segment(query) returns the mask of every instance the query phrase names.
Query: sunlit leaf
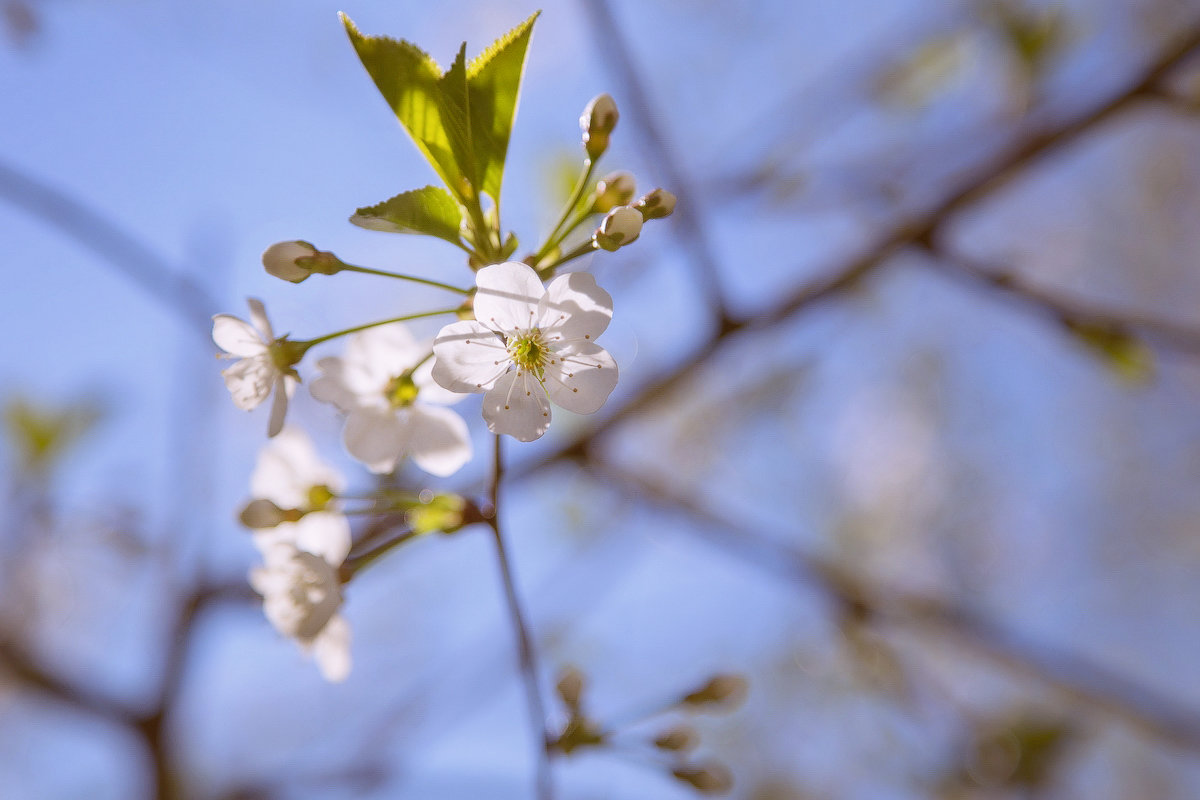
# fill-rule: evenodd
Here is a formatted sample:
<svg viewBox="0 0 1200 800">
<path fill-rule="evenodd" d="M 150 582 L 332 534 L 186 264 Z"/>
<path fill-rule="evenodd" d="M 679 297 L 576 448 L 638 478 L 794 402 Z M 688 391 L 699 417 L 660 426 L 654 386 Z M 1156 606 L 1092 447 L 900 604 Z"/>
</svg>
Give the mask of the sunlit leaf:
<svg viewBox="0 0 1200 800">
<path fill-rule="evenodd" d="M 362 62 L 391 108 L 452 193 L 465 204 L 483 192 L 495 199 L 499 197 L 507 149 L 515 114 L 527 49 L 536 13 L 467 64 L 464 43 L 450 67 L 444 73 L 433 59 L 418 47 L 407 42 L 379 36 L 363 36 L 344 14 L 343 22 Z"/>
<path fill-rule="evenodd" d="M 441 88 L 442 71 L 435 61 L 422 50 L 411 43 L 382 36 L 363 36 L 348 16 L 342 14 L 343 23 L 361 61 L 382 95 L 421 151 L 451 191 L 461 198 L 463 194 L 463 179 L 442 116 Z"/>
<path fill-rule="evenodd" d="M 423 188 L 402 193 L 374 206 L 358 209 L 349 220 L 354 224 L 367 229 L 389 232 L 423 234 L 437 237 L 455 244 L 459 243 L 462 214 L 461 207 L 447 191 L 433 186 L 427 186 Z"/>
</svg>

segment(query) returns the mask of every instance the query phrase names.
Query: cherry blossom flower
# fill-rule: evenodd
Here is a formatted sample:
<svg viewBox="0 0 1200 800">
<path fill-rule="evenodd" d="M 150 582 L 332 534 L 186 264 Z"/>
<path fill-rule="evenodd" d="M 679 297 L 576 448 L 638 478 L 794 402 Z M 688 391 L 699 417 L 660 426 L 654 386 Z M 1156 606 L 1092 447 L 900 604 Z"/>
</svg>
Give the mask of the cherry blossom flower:
<svg viewBox="0 0 1200 800">
<path fill-rule="evenodd" d="M 251 491 L 254 498 L 270 501 L 280 509 L 303 512 L 296 522 L 285 522 L 253 532 L 255 545 L 264 553 L 279 544 L 291 544 L 303 551 L 315 554 L 334 564 L 341 564 L 351 548 L 351 530 L 346 516 L 328 508 L 333 496 L 345 490 L 345 481 L 342 475 L 320 459 L 310 438 L 301 429 L 289 426 L 267 444 L 260 452 L 251 480 Z"/>
<path fill-rule="evenodd" d="M 329 681 L 340 682 L 348 676 L 351 667 L 349 625 L 339 612 L 342 601 L 341 584 L 336 566 L 318 555 L 301 550 L 291 544 L 281 544 L 269 549 L 265 555 L 265 566 L 251 570 L 250 583 L 264 598 L 264 612 L 271 624 L 281 633 L 296 640 L 305 651 L 311 653 L 324 677 Z"/>
<path fill-rule="evenodd" d="M 268 501 L 288 513 L 300 513 L 296 521 L 285 521 L 254 532 L 254 542 L 263 555 L 264 565 L 251 571 L 250 584 L 264 597 L 264 612 L 275 629 L 298 642 L 304 650 L 312 654 L 327 680 L 342 681 L 350 670 L 350 632 L 348 623 L 338 613 L 342 600 L 339 568 L 351 548 L 350 526 L 345 516 L 329 509 L 330 502 L 344 487 L 344 478 L 319 458 L 310 439 L 299 428 L 287 427 L 261 451 L 251 481 L 255 502 Z"/>
<path fill-rule="evenodd" d="M 274 437 L 282 428 L 289 399 L 300 379 L 293 368 L 296 359 L 286 339 L 276 339 L 262 303 L 254 298 L 248 298 L 252 324 L 227 314 L 218 314 L 213 317 L 213 340 L 225 353 L 222 357 L 240 359 L 221 374 L 236 406 L 244 410 L 252 410 L 274 393 L 268 429 L 268 436 Z"/>
<path fill-rule="evenodd" d="M 521 441 L 540 439 L 550 425 L 550 402 L 574 413 L 591 414 L 601 407 L 617 384 L 618 368 L 609 353 L 594 342 L 607 327 L 612 315 L 612 299 L 586 272 L 561 275 L 544 288 L 535 271 L 521 262 L 508 262 L 479 269 L 473 309 L 477 320 L 456 322 L 443 328 L 435 340 L 433 378 L 451 392 L 483 392 L 483 415 L 492 433 L 511 435 Z"/>
<path fill-rule="evenodd" d="M 406 454 L 424 471 L 443 477 L 454 473 L 473 457 L 467 425 L 457 413 L 440 406 L 460 401 L 462 396 L 439 387 L 431 378 L 430 345 L 418 343 L 402 323 L 374 327 L 354 335 L 349 341 L 344 356 L 323 358 L 317 364 L 324 374 L 312 383 L 311 394 L 318 400 L 332 404 L 347 413 L 343 439 L 350 454 L 376 473 L 389 473 Z"/>
</svg>

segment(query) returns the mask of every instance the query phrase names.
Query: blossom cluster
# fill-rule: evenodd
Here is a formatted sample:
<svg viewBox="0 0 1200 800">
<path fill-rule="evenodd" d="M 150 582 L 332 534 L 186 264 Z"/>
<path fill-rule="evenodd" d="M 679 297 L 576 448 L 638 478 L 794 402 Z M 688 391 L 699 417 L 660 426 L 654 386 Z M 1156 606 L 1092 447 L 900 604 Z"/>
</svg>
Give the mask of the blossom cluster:
<svg viewBox="0 0 1200 800">
<path fill-rule="evenodd" d="M 349 513 L 343 479 L 318 458 L 314 444 L 297 428 L 284 425 L 289 403 L 302 379 L 299 367 L 312 348 L 344 338 L 342 353 L 320 357 L 308 385 L 311 396 L 343 415 L 342 441 L 346 452 L 372 473 L 388 476 L 406 462 L 439 479 L 453 475 L 474 458 L 470 425 L 453 407 L 477 393 L 483 421 L 490 433 L 528 442 L 541 438 L 550 427 L 555 407 L 574 414 L 592 414 L 602 407 L 618 383 L 619 367 L 599 341 L 613 317 L 613 300 L 588 272 L 561 270 L 569 262 L 599 250 L 614 251 L 639 239 L 644 222 L 670 215 L 676 198 L 659 188 L 636 200 L 634 176 L 620 171 L 593 179 L 595 162 L 606 149 L 619 115 L 611 96 L 602 95 L 591 102 L 580 117 L 585 169 L 559 221 L 536 251 L 513 261 L 516 237 L 502 235 L 496 213 L 479 213 L 478 199 L 455 197 L 432 187 L 403 194 L 379 206 L 360 210 L 351 221 L 369 229 L 428 234 L 450 239 L 468 252 L 475 285 L 463 288 L 430 279 L 349 264 L 305 241 L 280 242 L 262 253 L 267 273 L 296 285 L 313 276 L 353 271 L 421 283 L 459 294 L 455 306 L 361 325 L 306 340 L 277 335 L 260 300 L 249 299 L 249 322 L 224 313 L 213 317 L 213 340 L 232 363 L 221 373 L 236 406 L 248 411 L 270 401 L 268 437 L 251 481 L 253 497 L 240 514 L 263 560 L 250 577 L 272 625 L 312 655 L 326 679 L 341 680 L 350 672 L 350 628 L 340 613 L 344 586 L 360 561 L 346 513 L 375 514 L 403 510 L 412 519 L 420 504 L 382 491 L 355 496 L 369 505 Z M 458 524 L 462 503 L 449 500 L 423 510 L 444 531 Z M 408 323 L 443 313 L 455 319 L 424 339 Z M 459 229 L 439 227 L 438 213 L 458 214 Z M 592 232 L 572 247 L 567 242 L 582 225 Z"/>
</svg>

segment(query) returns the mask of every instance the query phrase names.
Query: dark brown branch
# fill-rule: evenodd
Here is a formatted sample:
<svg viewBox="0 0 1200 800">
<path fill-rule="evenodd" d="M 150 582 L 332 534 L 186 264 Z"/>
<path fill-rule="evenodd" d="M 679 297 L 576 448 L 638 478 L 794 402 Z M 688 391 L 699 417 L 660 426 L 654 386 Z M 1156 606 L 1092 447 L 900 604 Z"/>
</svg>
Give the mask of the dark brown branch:
<svg viewBox="0 0 1200 800">
<path fill-rule="evenodd" d="M 1100 709 L 1149 736 L 1191 751 L 1200 752 L 1200 709 L 1190 710 L 1172 698 L 1155 692 L 1088 659 L 1035 642 L 996 621 L 936 597 L 880 587 L 827 560 L 786 545 L 787 533 L 771 534 L 750 533 L 659 482 L 592 459 L 583 468 L 631 498 L 684 518 L 691 526 L 688 531 L 737 558 L 785 580 L 814 587 L 858 619 L 879 621 L 906 627 L 925 628 L 1016 673 L 1035 680 L 1090 708 Z"/>
</svg>

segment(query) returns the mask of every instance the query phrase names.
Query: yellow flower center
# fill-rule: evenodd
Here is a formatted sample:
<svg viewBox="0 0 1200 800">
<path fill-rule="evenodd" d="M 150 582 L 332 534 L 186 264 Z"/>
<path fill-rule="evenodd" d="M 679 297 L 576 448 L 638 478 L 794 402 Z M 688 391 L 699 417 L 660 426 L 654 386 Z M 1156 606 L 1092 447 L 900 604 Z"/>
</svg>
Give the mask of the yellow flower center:
<svg viewBox="0 0 1200 800">
<path fill-rule="evenodd" d="M 511 338 L 508 344 L 508 352 L 511 359 L 518 367 L 532 373 L 540 380 L 544 378 L 544 365 L 549 356 L 549 348 L 542 342 L 542 332 L 536 328 Z"/>
<path fill-rule="evenodd" d="M 393 409 L 405 408 L 412 405 L 418 395 L 419 391 L 409 372 L 392 379 L 385 389 L 385 396 Z"/>
</svg>

